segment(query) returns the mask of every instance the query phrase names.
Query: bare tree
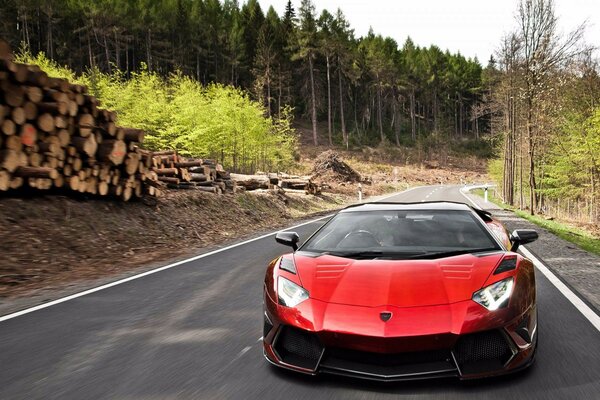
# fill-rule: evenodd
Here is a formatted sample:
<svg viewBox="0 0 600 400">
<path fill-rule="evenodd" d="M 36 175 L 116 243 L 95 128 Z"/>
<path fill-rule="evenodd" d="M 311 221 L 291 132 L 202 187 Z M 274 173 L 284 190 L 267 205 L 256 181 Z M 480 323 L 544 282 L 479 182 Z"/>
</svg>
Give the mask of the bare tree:
<svg viewBox="0 0 600 400">
<path fill-rule="evenodd" d="M 552 85 L 552 72 L 558 68 L 565 65 L 584 50 L 580 47 L 585 28 L 585 23 L 566 35 L 562 35 L 558 30 L 558 20 L 555 13 L 553 0 L 521 0 L 518 11 L 518 28 L 516 35 L 521 44 L 521 49 L 523 61 L 523 69 L 525 84 L 522 95 L 525 103 L 526 121 L 526 135 L 528 147 L 528 151 L 530 198 L 530 211 L 532 215 L 536 212 L 538 203 L 536 175 L 536 153 L 540 132 L 536 125 L 536 121 L 540 98 Z"/>
</svg>

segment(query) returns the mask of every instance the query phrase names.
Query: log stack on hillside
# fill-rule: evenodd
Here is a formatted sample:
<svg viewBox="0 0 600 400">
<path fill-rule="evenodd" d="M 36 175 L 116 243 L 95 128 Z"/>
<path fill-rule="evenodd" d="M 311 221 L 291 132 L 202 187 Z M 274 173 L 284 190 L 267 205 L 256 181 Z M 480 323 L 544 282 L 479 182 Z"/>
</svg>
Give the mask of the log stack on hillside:
<svg viewBox="0 0 600 400">
<path fill-rule="evenodd" d="M 37 66 L 15 63 L 7 43 L 0 38 L 0 191 L 23 188 L 68 190 L 102 196 L 110 196 L 124 200 L 145 195 L 159 196 L 163 189 L 193 190 L 217 194 L 262 189 L 292 190 L 303 191 L 309 194 L 319 194 L 322 188 L 309 178 L 282 174 L 261 174 L 251 175 L 231 174 L 213 160 L 181 157 L 175 150 L 153 152 L 140 148 L 144 138 L 144 130 L 118 127 L 115 112 L 100 108 L 99 100 L 90 94 L 85 86 L 70 83 L 66 80 L 50 77 Z"/>
<path fill-rule="evenodd" d="M 276 188 L 291 191 L 303 191 L 307 194 L 311 194 L 316 195 L 321 193 L 322 187 L 314 183 L 310 176 L 302 176 L 290 175 L 283 173 L 271 173 L 267 174 L 244 175 L 240 174 L 231 174 L 231 179 L 234 183 L 235 191 L 246 190 L 271 189 Z"/>
<path fill-rule="evenodd" d="M 190 158 L 186 158 L 179 155 L 174 150 L 168 151 L 152 152 L 141 150 L 144 161 L 150 158 L 152 178 L 146 183 L 159 187 L 163 186 L 169 189 L 190 190 L 194 190 L 219 194 L 229 191 L 233 192 L 233 183 L 230 178 L 230 174 L 224 170 L 222 166 L 213 160 Z"/>
<path fill-rule="evenodd" d="M 144 161 L 137 144 L 143 141 L 144 132 L 138 129 L 117 127 L 115 112 L 99 108 L 99 101 L 89 94 L 85 86 L 70 83 L 66 80 L 50 77 L 36 66 L 14 63 L 6 42 L 0 40 L 0 191 L 27 187 L 44 190 L 60 188 L 103 196 L 111 195 L 127 201 L 133 196 L 141 197 L 145 191 L 152 195 L 160 194 L 155 186 L 147 186 L 142 183 L 152 178 L 150 160 Z"/>
</svg>

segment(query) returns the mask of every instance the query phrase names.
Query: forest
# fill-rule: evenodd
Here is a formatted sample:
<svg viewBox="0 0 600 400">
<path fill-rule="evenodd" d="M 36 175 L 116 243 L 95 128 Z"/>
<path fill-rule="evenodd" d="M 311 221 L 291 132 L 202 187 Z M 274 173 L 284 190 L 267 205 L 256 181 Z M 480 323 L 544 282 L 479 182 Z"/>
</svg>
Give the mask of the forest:
<svg viewBox="0 0 600 400">
<path fill-rule="evenodd" d="M 296 11 L 290 0 L 281 16 L 272 7 L 264 11 L 257 0 L 240 4 L 234 0 L 165 0 L 161 1 L 83 0 L 21 1 L 9 0 L 0 5 L 1 20 L 10 22 L 3 25 L 0 34 L 17 47 L 24 47 L 33 54 L 43 51 L 49 58 L 78 72 L 95 68 L 104 73 L 123 72 L 127 77 L 143 68 L 164 76 L 177 71 L 204 84 L 215 83 L 233 86 L 247 91 L 265 107 L 269 116 L 280 116 L 284 107 L 292 107 L 296 116 L 312 121 L 314 144 L 374 144 L 387 140 L 397 144 L 416 140 L 418 136 L 437 131 L 459 136 L 468 135 L 477 136 L 488 129 L 489 122 L 480 104 L 484 95 L 483 70 L 478 61 L 444 51 L 435 46 L 424 48 L 415 45 L 409 38 L 402 44 L 371 31 L 366 37 L 357 38 L 341 10 L 317 12 L 312 0 L 303 0 Z M 318 121 L 323 122 L 323 132 L 319 131 Z"/>
<path fill-rule="evenodd" d="M 279 164 L 291 161 L 296 144 L 291 127 L 292 118 L 308 123 L 313 144 L 342 146 L 379 145 L 409 146 L 435 136 L 444 146 L 471 138 L 495 145 L 496 158 L 490 161 L 490 172 L 497 181 L 503 202 L 534 213 L 561 214 L 591 222 L 599 220 L 600 188 L 600 70 L 593 44 L 584 43 L 585 24 L 565 34 L 552 0 L 519 0 L 514 23 L 485 64 L 433 46 L 421 47 L 408 38 L 401 42 L 376 34 L 376 27 L 358 38 L 341 9 L 317 11 L 313 0 L 301 0 L 297 8 L 290 0 L 284 10 L 262 9 L 258 0 L 164 0 L 160 1 L 138 0 L 8 0 L 0 3 L 1 35 L 22 51 L 23 61 L 39 59 L 38 52 L 58 70 L 64 66 L 81 80 L 98 83 L 91 88 L 129 121 L 139 124 L 150 132 L 150 144 L 158 148 L 168 143 L 195 155 L 218 155 L 227 165 L 248 170 L 263 164 Z M 149 109 L 119 99 L 119 92 L 140 86 L 149 88 L 143 98 L 159 100 L 151 110 L 168 110 L 169 119 L 151 117 Z M 227 127 L 219 123 L 242 103 L 253 110 L 254 132 L 246 142 L 247 120 L 233 119 Z M 200 138 L 221 141 L 211 148 L 197 145 Z M 195 113 L 195 103 L 208 105 L 200 118 Z M 249 143 L 246 155 L 240 155 L 239 143 Z M 228 104 L 232 94 L 240 102 Z"/>
</svg>

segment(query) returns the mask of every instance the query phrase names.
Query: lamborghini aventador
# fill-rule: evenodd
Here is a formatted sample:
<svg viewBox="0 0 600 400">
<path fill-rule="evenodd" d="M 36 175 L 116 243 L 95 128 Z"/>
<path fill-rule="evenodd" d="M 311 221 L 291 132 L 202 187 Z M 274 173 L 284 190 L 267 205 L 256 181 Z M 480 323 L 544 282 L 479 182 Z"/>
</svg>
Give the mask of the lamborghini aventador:
<svg viewBox="0 0 600 400">
<path fill-rule="evenodd" d="M 498 375 L 523 369 L 532 364 L 537 346 L 537 318 L 535 277 L 532 262 L 516 252 L 518 246 L 537 240 L 537 232 L 530 230 L 517 230 L 511 233 L 488 213 L 463 204 L 446 202 L 413 203 L 371 203 L 348 207 L 335 215 L 299 247 L 299 236 L 293 232 L 281 232 L 275 237 L 278 242 L 292 247 L 293 252 L 274 259 L 267 268 L 264 284 L 264 316 L 263 349 L 266 360 L 277 366 L 308 374 L 329 373 L 378 380 L 396 380 L 453 377 L 468 379 Z"/>
</svg>

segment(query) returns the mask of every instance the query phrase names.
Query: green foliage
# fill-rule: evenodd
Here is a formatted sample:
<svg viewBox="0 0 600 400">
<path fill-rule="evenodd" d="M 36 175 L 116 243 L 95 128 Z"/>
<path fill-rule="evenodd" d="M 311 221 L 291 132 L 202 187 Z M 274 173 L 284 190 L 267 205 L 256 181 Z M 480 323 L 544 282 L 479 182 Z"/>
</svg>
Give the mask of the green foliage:
<svg viewBox="0 0 600 400">
<path fill-rule="evenodd" d="M 262 10 L 259 0 L 176 0 L 162 1 L 140 0 L 79 0 L 25 1 L 7 0 L 0 3 L 0 35 L 16 47 L 23 42 L 36 54 L 44 50 L 49 59 L 37 61 L 46 65 L 56 77 L 79 73 L 77 79 L 89 79 L 88 85 L 96 92 L 111 91 L 105 84 L 112 77 L 111 87 L 130 86 L 122 81 L 131 77 L 144 83 L 151 90 L 154 78 L 144 76 L 149 72 L 158 74 L 157 79 L 166 79 L 174 73 L 194 78 L 203 84 L 231 85 L 250 91 L 256 100 L 267 107 L 267 115 L 279 115 L 284 107 L 290 106 L 296 115 L 311 116 L 313 109 L 321 121 L 330 115 L 334 129 L 358 133 L 350 140 L 363 144 L 388 140 L 401 144 L 407 135 L 413 145 L 418 136 L 426 136 L 436 131 L 457 136 L 476 136 L 476 125 L 482 133 L 489 131 L 489 114 L 472 115 L 473 108 L 482 103 L 482 69 L 478 61 L 434 47 L 420 47 L 409 39 L 402 47 L 393 39 L 371 32 L 364 37 L 356 37 L 341 9 L 318 12 L 313 0 L 301 0 L 297 11 L 290 0 L 282 10 Z M 149 130 L 156 129 L 156 120 L 148 122 Z M 334 131 L 333 135 L 340 143 L 344 136 Z M 323 100 L 328 93 L 332 95 L 328 102 Z M 161 122 L 165 116 L 156 116 Z"/>
<path fill-rule="evenodd" d="M 529 221 L 547 230 L 553 234 L 580 247 L 585 250 L 595 254 L 600 255 L 600 238 L 585 230 L 564 222 L 552 220 L 548 220 L 543 217 L 537 216 L 533 216 L 528 212 L 517 209 L 502 202 L 502 200 L 494 195 L 494 191 L 488 191 L 489 200 L 503 208 L 513 210 L 516 215 Z M 472 191 L 477 195 L 484 197 L 483 188 Z"/>
<path fill-rule="evenodd" d="M 165 78 L 143 66 L 139 72 L 134 72 L 127 78 L 120 70 L 109 74 L 93 69 L 77 76 L 72 71 L 49 60 L 41 53 L 35 56 L 25 52 L 18 55 L 19 61 L 38 65 L 51 76 L 62 77 L 88 86 L 91 93 L 99 98 L 103 106 L 118 113 L 120 125 L 140 128 L 146 130 L 145 147 L 155 150 L 175 148 L 185 155 L 217 159 L 227 167 L 237 171 L 271 170 L 283 168 L 293 162 L 296 141 L 294 131 L 291 125 L 292 113 L 290 108 L 285 108 L 278 119 L 267 118 L 265 110 L 260 104 L 250 99 L 247 93 L 238 88 L 219 84 L 203 85 L 192 78 L 177 73 Z"/>
</svg>

